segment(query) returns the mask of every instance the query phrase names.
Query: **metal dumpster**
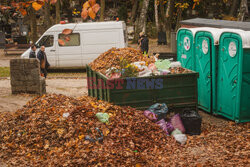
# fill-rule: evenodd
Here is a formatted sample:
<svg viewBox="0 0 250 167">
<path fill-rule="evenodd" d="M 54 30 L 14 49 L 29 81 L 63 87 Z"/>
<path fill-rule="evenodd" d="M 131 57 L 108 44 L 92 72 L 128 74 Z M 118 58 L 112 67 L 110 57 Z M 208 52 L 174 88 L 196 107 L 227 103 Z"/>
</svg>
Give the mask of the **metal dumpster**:
<svg viewBox="0 0 250 167">
<path fill-rule="evenodd" d="M 101 73 L 93 71 L 89 66 L 87 66 L 88 88 L 88 95 L 96 98 L 100 100 L 104 100 L 113 103 L 117 105 L 128 106 L 134 107 L 140 109 L 145 109 L 152 105 L 156 103 L 166 103 L 170 109 L 173 108 L 177 110 L 189 107 L 197 109 L 197 83 L 198 73 L 194 72 L 185 74 L 173 74 L 162 76 L 126 78 L 122 79 L 109 79 Z"/>
<path fill-rule="evenodd" d="M 237 122 L 246 122 L 250 121 L 250 64 L 250 32 L 240 30 L 234 31 L 229 29 L 221 35 L 220 40 L 219 52 L 218 63 L 217 91 L 217 114 L 221 115 Z"/>
</svg>

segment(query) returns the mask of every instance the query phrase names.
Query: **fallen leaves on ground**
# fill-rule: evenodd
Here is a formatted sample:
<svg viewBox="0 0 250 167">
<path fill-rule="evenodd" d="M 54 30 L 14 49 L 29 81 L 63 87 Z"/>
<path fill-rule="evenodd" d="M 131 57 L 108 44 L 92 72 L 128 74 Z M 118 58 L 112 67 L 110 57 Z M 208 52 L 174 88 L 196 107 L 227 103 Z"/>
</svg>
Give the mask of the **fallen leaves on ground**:
<svg viewBox="0 0 250 167">
<path fill-rule="evenodd" d="M 120 49 L 115 48 L 111 48 L 111 49 L 106 52 L 105 52 L 102 54 L 90 64 L 91 69 L 95 71 L 101 72 L 101 73 L 105 74 L 106 70 L 112 67 L 114 67 L 118 69 L 120 68 L 120 61 L 121 59 L 125 59 L 128 63 L 128 64 L 139 61 L 144 61 L 148 64 L 155 62 L 154 58 L 148 58 L 148 57 L 143 55 L 140 51 L 133 48 L 118 48 Z"/>
<path fill-rule="evenodd" d="M 202 134 L 199 136 L 188 136 L 188 141 L 186 145 L 182 146 L 177 143 L 171 136 L 167 136 L 158 126 L 144 117 L 143 112 L 129 107 L 119 107 L 103 101 L 98 101 L 91 97 L 86 96 L 78 99 L 73 98 L 62 95 L 51 94 L 35 98 L 29 102 L 21 109 L 13 113 L 0 113 L 0 159 L 11 166 L 123 166 L 212 166 L 246 166 L 248 162 L 249 148 L 249 123 L 241 124 L 236 124 L 229 122 L 227 126 L 219 128 L 207 123 L 202 125 Z M 109 123 L 100 123 L 94 114 L 99 112 L 105 112 L 109 114 Z M 102 132 L 104 136 L 102 142 L 92 142 L 84 139 L 87 135 L 94 139 L 100 137 L 95 128 L 99 128 Z"/>
</svg>

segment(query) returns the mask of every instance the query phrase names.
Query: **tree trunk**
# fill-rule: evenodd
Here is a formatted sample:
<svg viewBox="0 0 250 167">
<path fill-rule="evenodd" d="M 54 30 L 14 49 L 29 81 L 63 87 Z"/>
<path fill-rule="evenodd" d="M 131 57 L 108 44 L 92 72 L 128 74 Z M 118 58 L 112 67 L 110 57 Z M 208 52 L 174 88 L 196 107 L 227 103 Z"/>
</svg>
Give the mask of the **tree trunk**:
<svg viewBox="0 0 250 167">
<path fill-rule="evenodd" d="M 138 40 L 139 34 L 139 33 L 143 31 L 145 33 L 146 31 L 146 29 L 145 25 L 146 27 L 147 17 L 147 13 L 149 4 L 149 0 L 143 0 L 142 8 L 141 11 L 140 15 L 136 28 L 135 36 L 135 40 Z"/>
<path fill-rule="evenodd" d="M 50 16 L 51 16 L 50 9 L 50 3 L 49 5 L 50 2 L 47 3 L 45 0 L 45 13 L 44 17 L 45 27 L 46 30 L 51 27 L 52 24 Z"/>
<path fill-rule="evenodd" d="M 182 9 L 178 8 L 177 11 L 177 17 L 175 31 L 177 31 L 180 27 L 180 22 L 182 19 Z"/>
<path fill-rule="evenodd" d="M 162 27 L 165 32 L 166 30 L 166 25 L 165 25 L 167 21 L 166 20 L 164 7 L 163 0 L 160 0 L 160 5 L 159 3 L 160 8 L 159 6 L 160 10 L 160 14 L 163 25 L 163 27 Z"/>
<path fill-rule="evenodd" d="M 36 12 L 32 7 L 30 7 L 29 12 L 30 22 L 31 34 L 31 38 L 33 45 L 37 40 L 38 39 L 37 32 L 37 26 L 36 15 L 35 11 Z"/>
<path fill-rule="evenodd" d="M 159 25 L 158 12 L 158 3 L 157 5 L 158 0 L 155 0 L 154 4 L 155 14 L 155 20 L 157 32 L 159 32 Z"/>
<path fill-rule="evenodd" d="M 134 3 L 132 8 L 131 17 L 131 21 L 132 23 L 136 20 L 138 5 L 138 0 L 134 0 Z"/>
<path fill-rule="evenodd" d="M 173 16 L 174 6 L 175 8 L 174 4 L 174 0 L 169 0 L 168 2 L 168 6 L 166 12 L 166 16 L 167 20 L 166 25 L 167 41 L 169 43 L 171 39 L 171 35 L 173 20 Z"/>
<path fill-rule="evenodd" d="M 240 9 L 238 16 L 238 21 L 244 21 L 246 13 L 247 15 L 248 13 L 248 5 L 247 0 L 241 0 Z"/>
<path fill-rule="evenodd" d="M 101 0 L 101 12 L 100 21 L 104 21 L 104 17 L 105 7 L 105 0 Z"/>
<path fill-rule="evenodd" d="M 57 0 L 56 5 L 56 24 L 59 24 L 60 22 L 61 17 L 60 14 L 60 0 Z"/>
<path fill-rule="evenodd" d="M 231 7 L 229 15 L 232 16 L 234 16 L 238 6 L 238 2 L 240 1 L 236 0 L 233 0 L 233 3 Z"/>
</svg>

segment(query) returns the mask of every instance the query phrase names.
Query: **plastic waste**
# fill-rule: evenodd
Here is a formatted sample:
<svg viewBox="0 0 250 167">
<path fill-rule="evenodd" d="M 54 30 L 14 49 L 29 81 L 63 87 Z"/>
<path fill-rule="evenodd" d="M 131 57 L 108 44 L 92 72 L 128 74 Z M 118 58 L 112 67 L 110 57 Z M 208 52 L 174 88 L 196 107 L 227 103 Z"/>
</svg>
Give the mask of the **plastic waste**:
<svg viewBox="0 0 250 167">
<path fill-rule="evenodd" d="M 172 68 L 181 67 L 181 63 L 178 61 L 174 62 L 171 62 L 170 67 Z"/>
<path fill-rule="evenodd" d="M 185 129 L 182 122 L 179 114 L 177 114 L 173 116 L 170 121 L 174 128 L 177 129 L 177 128 L 183 133 L 185 133 Z"/>
<path fill-rule="evenodd" d="M 67 111 L 67 113 L 63 113 L 63 117 L 66 118 L 70 115 Z"/>
<path fill-rule="evenodd" d="M 166 122 L 167 129 L 170 135 L 174 130 L 174 127 L 173 126 L 170 122 Z"/>
<path fill-rule="evenodd" d="M 160 73 L 160 75 L 166 75 L 170 73 L 170 71 L 168 70 L 161 70 Z"/>
<path fill-rule="evenodd" d="M 121 73 L 112 73 L 110 77 L 110 79 L 116 79 L 121 77 Z"/>
<path fill-rule="evenodd" d="M 98 137 L 95 139 L 91 137 L 88 135 L 85 136 L 85 140 L 87 140 L 93 142 L 97 142 L 95 141 L 102 142 L 103 142 L 103 134 L 100 130 L 99 128 L 95 128 L 95 130 L 99 133 L 100 137 Z"/>
<path fill-rule="evenodd" d="M 171 135 L 173 136 L 179 134 L 184 134 L 178 129 L 174 129 L 176 130 L 172 131 Z"/>
<path fill-rule="evenodd" d="M 166 132 L 167 135 L 169 135 L 167 128 L 166 123 L 164 119 L 162 119 L 159 121 L 155 123 L 160 126 L 163 131 Z"/>
<path fill-rule="evenodd" d="M 156 115 L 154 113 L 147 110 L 144 111 L 144 116 L 146 116 L 149 120 L 154 121 L 158 120 L 157 119 Z"/>
<path fill-rule="evenodd" d="M 145 69 L 143 71 L 139 72 L 139 77 L 144 77 L 151 76 L 152 72 L 153 71 L 149 70 L 145 65 Z"/>
<path fill-rule="evenodd" d="M 165 59 L 166 60 L 159 60 L 155 62 L 155 66 L 156 66 L 158 70 L 168 70 L 170 67 L 171 62 L 169 60 Z"/>
<path fill-rule="evenodd" d="M 109 121 L 109 115 L 106 113 L 102 113 L 100 112 L 96 114 L 96 116 L 100 122 L 101 122 L 105 123 Z"/>
<path fill-rule="evenodd" d="M 156 71 L 157 69 L 154 63 L 152 63 L 148 65 L 148 69 L 152 71 Z"/>
<path fill-rule="evenodd" d="M 156 114 L 157 118 L 158 121 L 162 119 L 166 119 L 167 111 L 168 113 L 168 108 L 166 104 L 164 103 L 160 104 L 162 103 L 157 103 L 153 105 L 148 108 L 147 110 Z"/>
<path fill-rule="evenodd" d="M 135 62 L 130 64 L 133 65 L 138 66 L 136 67 L 140 70 L 143 70 L 147 67 L 145 61 L 138 61 L 140 62 Z"/>
<path fill-rule="evenodd" d="M 176 141 L 180 143 L 182 145 L 184 145 L 185 144 L 187 140 L 187 136 L 184 134 L 175 134 L 177 135 L 173 135 Z"/>
</svg>

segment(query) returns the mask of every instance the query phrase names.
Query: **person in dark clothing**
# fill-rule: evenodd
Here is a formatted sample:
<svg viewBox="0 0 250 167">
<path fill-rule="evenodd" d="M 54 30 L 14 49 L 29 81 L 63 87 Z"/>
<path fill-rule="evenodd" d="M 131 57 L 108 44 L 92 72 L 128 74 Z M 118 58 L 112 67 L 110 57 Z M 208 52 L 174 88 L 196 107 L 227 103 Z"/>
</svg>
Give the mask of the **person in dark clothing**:
<svg viewBox="0 0 250 167">
<path fill-rule="evenodd" d="M 45 77 L 46 79 L 47 75 L 47 70 L 50 66 L 49 61 L 48 63 L 47 57 L 45 51 L 45 47 L 43 46 L 42 45 L 37 55 L 37 57 L 40 61 L 41 75 Z"/>
<path fill-rule="evenodd" d="M 36 46 L 34 45 L 31 46 L 31 51 L 29 55 L 29 58 L 36 58 Z"/>
<path fill-rule="evenodd" d="M 140 48 L 143 54 L 148 54 L 149 46 L 148 47 L 149 41 L 146 35 L 145 36 L 143 32 L 142 31 L 139 35 L 139 39 L 140 38 L 138 42 Z"/>
</svg>

